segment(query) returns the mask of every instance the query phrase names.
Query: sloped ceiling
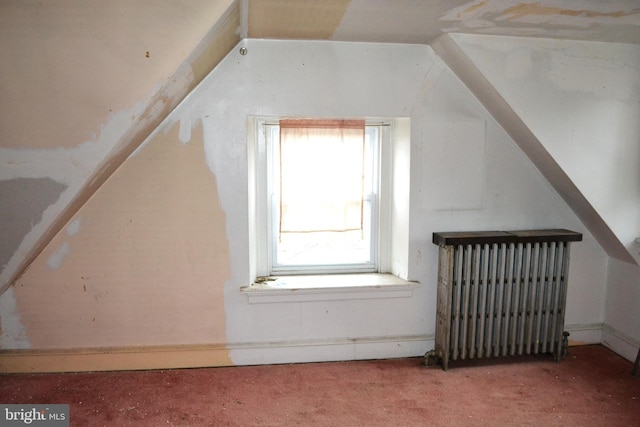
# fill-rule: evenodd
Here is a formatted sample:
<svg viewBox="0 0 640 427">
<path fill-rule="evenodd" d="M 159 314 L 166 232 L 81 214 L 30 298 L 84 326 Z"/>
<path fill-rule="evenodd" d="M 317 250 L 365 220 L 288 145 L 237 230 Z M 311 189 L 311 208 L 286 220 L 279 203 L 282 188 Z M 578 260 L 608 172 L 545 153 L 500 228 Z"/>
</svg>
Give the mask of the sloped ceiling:
<svg viewBox="0 0 640 427">
<path fill-rule="evenodd" d="M 537 37 L 640 44 L 640 0 L 563 0 L 528 2 L 513 0 L 391 0 L 162 0 L 116 1 L 58 0 L 52 3 L 33 0 L 6 0 L 0 3 L 0 172 L 0 257 L 0 293 L 13 283 L 49 241 L 161 121 L 243 37 L 431 44 L 444 33 L 464 33 Z M 16 212 L 16 206 L 23 206 L 24 212 Z"/>
<path fill-rule="evenodd" d="M 640 40 L 640 2 L 636 0 L 551 0 L 531 2 L 512 0 L 426 0 L 420 1 L 410 0 L 248 0 L 248 37 L 255 38 L 321 39 L 391 43 L 407 43 L 428 44 L 444 33 L 467 33 L 495 35 L 537 37 L 638 44 Z"/>
</svg>

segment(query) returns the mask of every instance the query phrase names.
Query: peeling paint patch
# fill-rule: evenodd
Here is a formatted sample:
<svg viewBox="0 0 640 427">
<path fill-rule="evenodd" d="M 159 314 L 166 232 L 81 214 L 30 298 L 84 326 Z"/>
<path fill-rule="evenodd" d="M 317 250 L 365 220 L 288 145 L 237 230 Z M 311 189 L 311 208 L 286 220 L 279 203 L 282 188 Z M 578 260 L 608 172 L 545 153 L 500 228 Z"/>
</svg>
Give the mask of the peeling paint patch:
<svg viewBox="0 0 640 427">
<path fill-rule="evenodd" d="M 54 238 L 13 286 L 22 320 L 34 349 L 155 345 L 227 342 L 224 301 L 224 282 L 230 278 L 230 259 L 226 234 L 226 217 L 219 202 L 217 181 L 204 162 L 204 140 L 201 124 L 193 127 L 189 144 L 179 142 L 179 123 L 177 119 L 155 131 L 143 151 L 123 164 Z M 82 228 L 72 238 L 68 234 L 78 228 Z"/>
<path fill-rule="evenodd" d="M 130 118 L 134 115 L 144 117 L 145 109 L 154 98 L 152 94 L 148 99 L 136 103 L 134 107 L 111 114 L 109 121 L 100 127 L 99 134 L 72 148 L 36 149 L 15 149 L 0 147 L 0 159 L 4 159 L 0 171 L 0 180 L 5 180 L 23 178 L 49 178 L 72 187 L 79 187 L 79 183 L 84 183 L 105 158 L 112 154 L 114 141 L 121 141 L 127 134 L 131 127 L 131 122 Z M 159 87 L 153 90 L 158 91 Z"/>
<path fill-rule="evenodd" d="M 56 202 L 67 186 L 48 178 L 17 178 L 19 179 L 0 180 L 0 235 L 2 239 L 0 246 L 0 269 L 6 265 L 17 250 L 22 240 L 33 228 L 37 224 L 41 222 L 43 214 L 47 207 Z"/>
<path fill-rule="evenodd" d="M 26 333 L 26 328 L 22 325 L 16 302 L 13 288 L 10 288 L 0 296 L 0 349 L 23 349 L 32 347 Z"/>
<path fill-rule="evenodd" d="M 61 267 L 62 264 L 67 255 L 70 253 L 71 248 L 68 242 L 64 242 L 47 260 L 46 264 L 50 269 L 55 270 Z"/>
<path fill-rule="evenodd" d="M 96 129 L 79 114 L 66 114 L 74 120 L 66 121 L 57 138 L 50 135 L 58 131 L 41 120 L 38 126 L 30 126 L 40 134 L 43 128 L 47 131 L 41 137 L 23 138 L 9 138 L 5 142 L 13 141 L 10 146 L 0 147 L 0 181 L 22 178 L 47 178 L 68 186 L 56 202 L 47 208 L 39 222 L 28 231 L 17 244 L 9 246 L 7 262 L 0 261 L 0 293 L 19 276 L 57 232 L 61 230 L 74 213 L 92 194 L 141 142 L 197 83 L 192 72 L 192 63 L 200 59 L 192 53 L 169 79 L 149 78 L 148 73 L 144 73 L 144 87 L 148 88 L 154 81 L 160 82 L 144 100 L 131 91 L 129 101 L 122 102 L 106 97 L 102 107 L 96 106 L 96 113 L 89 119 L 98 119 L 106 114 L 106 105 L 110 107 L 107 123 L 96 133 L 88 136 L 89 140 L 79 144 L 79 138 L 69 137 L 74 129 Z M 209 5 L 214 14 L 204 13 L 200 29 L 205 30 L 210 27 L 211 21 L 228 9 L 238 9 L 238 1 L 227 0 Z M 78 78 L 91 85 L 90 93 L 94 93 L 95 73 L 81 73 L 76 76 L 65 71 L 63 76 L 73 79 L 73 87 L 79 87 L 77 83 Z M 200 64 L 207 73 L 218 63 L 209 63 L 208 58 L 201 58 Z M 137 99 L 141 99 L 131 108 L 113 114 L 118 105 L 130 105 Z M 39 79 L 47 87 L 52 87 L 48 72 L 50 67 L 43 67 L 47 78 Z M 35 90 L 26 91 L 38 100 L 43 91 L 38 85 Z M 24 96 L 22 85 L 12 85 L 21 100 Z M 203 38 L 194 25 L 193 43 Z M 28 149 L 32 141 L 41 141 L 36 148 Z M 209 37 L 205 37 L 204 44 L 218 43 Z M 113 25 L 106 25 L 107 34 L 113 34 Z M 26 121 L 31 120 L 31 114 L 19 114 Z M 28 129 L 28 126 L 9 126 L 18 129 Z M 109 95 L 119 95 L 119 91 L 110 90 Z M 80 104 L 71 102 L 71 111 Z M 203 41 L 195 51 L 201 53 Z M 62 140 L 72 145 L 59 146 Z M 115 75 L 110 72 L 106 75 L 110 80 Z M 64 96 L 66 100 L 75 100 L 73 96 Z M 85 91 L 80 91 L 82 99 L 86 98 Z M 151 52 L 154 46 L 144 47 Z M 174 65 L 165 71 L 176 70 Z M 178 60 L 184 61 L 181 52 Z M 33 105 L 50 105 L 37 102 Z M 48 116 L 35 114 L 38 118 Z M 91 24 L 91 33 L 96 32 Z M 113 88 L 107 84 L 103 88 Z M 13 108 L 17 113 L 22 110 Z M 21 143 L 13 145 L 19 139 Z"/>
</svg>

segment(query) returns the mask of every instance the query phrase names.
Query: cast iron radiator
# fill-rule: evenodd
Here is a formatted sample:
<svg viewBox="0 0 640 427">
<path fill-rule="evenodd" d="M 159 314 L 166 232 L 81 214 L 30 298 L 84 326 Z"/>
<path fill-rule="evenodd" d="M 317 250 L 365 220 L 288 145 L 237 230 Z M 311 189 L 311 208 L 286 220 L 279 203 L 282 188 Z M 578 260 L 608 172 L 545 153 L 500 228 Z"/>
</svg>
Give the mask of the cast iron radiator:
<svg viewBox="0 0 640 427">
<path fill-rule="evenodd" d="M 496 357 L 530 354 L 551 353 L 558 362 L 566 352 L 568 333 L 563 331 L 569 262 L 570 245 L 572 241 L 582 241 L 582 234 L 564 229 L 543 230 L 471 232 L 442 232 L 433 234 L 433 243 L 439 246 L 435 349 L 425 355 L 425 363 L 438 362 L 446 371 L 450 360 Z"/>
</svg>

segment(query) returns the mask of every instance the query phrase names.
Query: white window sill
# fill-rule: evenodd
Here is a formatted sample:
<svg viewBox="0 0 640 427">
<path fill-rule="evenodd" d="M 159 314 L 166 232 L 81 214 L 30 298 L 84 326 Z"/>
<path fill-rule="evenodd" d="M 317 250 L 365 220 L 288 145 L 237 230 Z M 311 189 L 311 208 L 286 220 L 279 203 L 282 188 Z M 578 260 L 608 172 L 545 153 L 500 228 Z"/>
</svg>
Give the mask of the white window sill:
<svg viewBox="0 0 640 427">
<path fill-rule="evenodd" d="M 259 283 L 255 283 L 250 286 L 241 288 L 241 292 L 247 295 L 250 304 L 290 302 L 319 301 L 410 297 L 416 287 L 421 285 L 417 282 L 412 282 L 404 280 L 390 274 L 370 274 L 309 275 L 275 277 L 271 280 Z"/>
</svg>

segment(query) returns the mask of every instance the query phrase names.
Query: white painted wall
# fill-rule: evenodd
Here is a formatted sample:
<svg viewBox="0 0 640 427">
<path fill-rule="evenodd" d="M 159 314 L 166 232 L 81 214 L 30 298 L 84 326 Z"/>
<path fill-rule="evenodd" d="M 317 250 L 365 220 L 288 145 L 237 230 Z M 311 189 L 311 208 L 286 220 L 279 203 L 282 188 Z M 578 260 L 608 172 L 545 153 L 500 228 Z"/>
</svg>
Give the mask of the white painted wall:
<svg viewBox="0 0 640 427">
<path fill-rule="evenodd" d="M 452 35 L 459 45 L 537 137 L 616 235 L 636 262 L 640 262 L 640 248 L 635 240 L 640 234 L 640 98 L 640 46 L 633 45 L 503 37 Z M 640 267 L 612 258 L 608 263 L 606 302 L 602 342 L 629 359 L 634 358 L 640 342 Z"/>
<path fill-rule="evenodd" d="M 608 268 L 608 280 L 605 311 L 605 324 L 603 328 L 603 344 L 629 360 L 634 361 L 640 346 L 640 267 L 611 258 Z"/>
<path fill-rule="evenodd" d="M 632 45 L 508 37 L 497 37 L 459 34 L 452 37 L 527 125 L 593 206 L 638 263 L 640 258 L 634 241 L 640 234 L 640 115 L 640 46 Z"/>
<path fill-rule="evenodd" d="M 206 160 L 217 180 L 222 206 L 226 214 L 232 278 L 224 285 L 228 343 L 234 363 L 244 364 L 420 355 L 432 348 L 435 319 L 436 246 L 431 243 L 433 231 L 481 229 L 568 228 L 585 233 L 584 241 L 573 246 L 566 329 L 582 329 L 575 338 L 598 343 L 604 315 L 604 286 L 606 279 L 606 255 L 569 208 L 487 112 L 427 46 L 347 43 L 245 40 L 247 55 L 240 55 L 238 45 L 169 118 L 167 126 L 180 120 L 182 127 L 202 121 L 204 127 Z M 250 304 L 240 289 L 251 281 L 248 214 L 247 123 L 251 115 L 409 117 L 411 122 L 411 166 L 408 277 L 422 283 L 410 297 L 392 298 Z M 469 157 L 481 163 L 476 167 L 462 167 L 476 164 Z"/>
</svg>

